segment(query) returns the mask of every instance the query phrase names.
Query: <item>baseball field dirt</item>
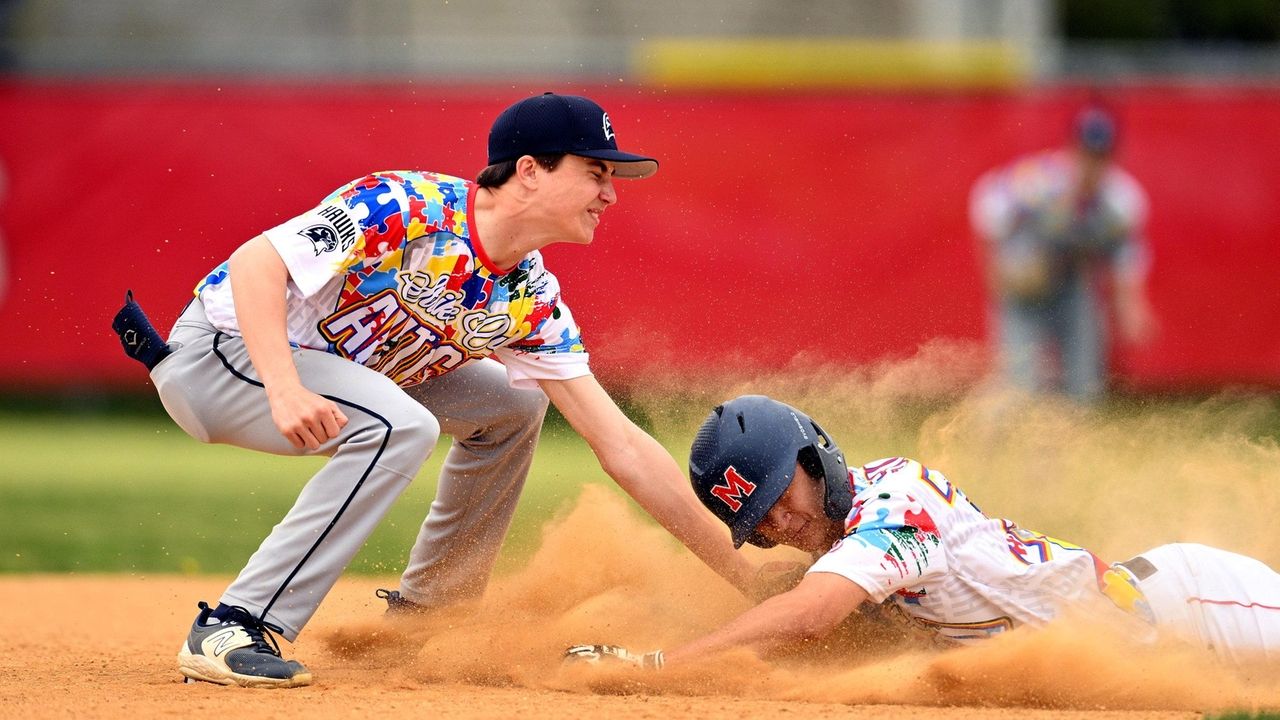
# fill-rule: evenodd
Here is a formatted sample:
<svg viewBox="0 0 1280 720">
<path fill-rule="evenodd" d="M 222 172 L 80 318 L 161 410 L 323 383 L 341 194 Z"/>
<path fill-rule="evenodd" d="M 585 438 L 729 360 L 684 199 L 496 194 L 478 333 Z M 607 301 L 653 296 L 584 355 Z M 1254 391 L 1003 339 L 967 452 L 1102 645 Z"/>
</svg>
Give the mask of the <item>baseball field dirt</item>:
<svg viewBox="0 0 1280 720">
<path fill-rule="evenodd" d="M 975 648 L 942 651 L 899 629 L 865 622 L 848 628 L 834 641 L 770 663 L 746 654 L 730 654 L 704 666 L 649 673 L 620 669 L 562 668 L 558 657 L 565 646 L 580 642 L 612 642 L 643 650 L 672 645 L 716 625 L 746 607 L 746 602 L 612 493 L 589 487 L 576 507 L 548 526 L 540 548 L 523 569 L 499 577 L 475 606 L 428 618 L 386 619 L 373 589 L 395 585 L 395 578 L 344 577 L 296 644 L 284 650 L 310 666 L 316 683 L 301 689 L 266 691 L 181 683 L 173 658 L 201 599 L 214 600 L 230 578 L 202 576 L 139 576 L 15 575 L 0 578 L 0 704 L 7 718 L 236 716 L 379 717 L 434 716 L 481 718 L 582 716 L 678 718 L 807 717 L 1089 718 L 1195 718 L 1210 710 L 1280 708 L 1280 673 L 1261 667 L 1245 677 L 1187 649 L 1130 645 L 1091 622 L 1032 632 L 1014 632 Z"/>
</svg>

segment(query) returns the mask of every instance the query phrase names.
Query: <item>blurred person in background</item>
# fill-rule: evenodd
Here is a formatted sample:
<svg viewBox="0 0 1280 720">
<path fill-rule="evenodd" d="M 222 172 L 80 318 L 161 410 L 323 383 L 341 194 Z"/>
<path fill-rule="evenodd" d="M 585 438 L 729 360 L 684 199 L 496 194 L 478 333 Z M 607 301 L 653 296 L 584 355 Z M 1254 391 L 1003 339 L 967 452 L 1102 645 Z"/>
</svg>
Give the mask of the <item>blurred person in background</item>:
<svg viewBox="0 0 1280 720">
<path fill-rule="evenodd" d="M 1156 331 L 1155 321 L 1144 291 L 1151 260 L 1142 232 L 1147 212 L 1147 197 L 1135 179 L 1113 162 L 1117 133 L 1114 118 L 1099 108 L 1087 108 L 1076 116 L 1071 147 L 1035 153 L 983 174 L 970 194 L 970 218 L 977 234 L 986 243 L 998 362 L 1004 382 L 1029 393 L 1059 391 L 1080 402 L 1095 402 L 1106 390 L 1108 335 L 1103 289 L 1109 282 L 1118 338 L 1129 343 L 1147 343 Z"/>
</svg>

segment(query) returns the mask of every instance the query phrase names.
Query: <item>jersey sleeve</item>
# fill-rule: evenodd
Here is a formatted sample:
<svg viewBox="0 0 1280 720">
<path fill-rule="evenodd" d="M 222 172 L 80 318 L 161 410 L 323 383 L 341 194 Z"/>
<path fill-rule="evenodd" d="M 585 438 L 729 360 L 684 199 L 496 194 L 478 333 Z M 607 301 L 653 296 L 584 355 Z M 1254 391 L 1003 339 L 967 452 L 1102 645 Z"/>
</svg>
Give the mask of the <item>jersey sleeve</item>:
<svg viewBox="0 0 1280 720">
<path fill-rule="evenodd" d="M 867 591 L 872 601 L 881 603 L 893 593 L 945 574 L 948 567 L 941 536 L 933 519 L 914 491 L 900 483 L 878 483 L 855 497 L 853 508 L 845 523 L 845 536 L 811 566 L 808 572 L 829 572 L 845 577 Z"/>
<path fill-rule="evenodd" d="M 524 316 L 518 339 L 495 350 L 495 354 L 506 366 L 510 384 L 518 388 L 536 388 L 538 379 L 566 380 L 591 374 L 588 354 L 582 340 L 580 331 L 569 308 L 563 301 L 557 279 L 542 264 L 540 254 L 535 253 L 530 271 L 529 295 L 522 301 L 529 304 L 529 310 Z"/>
<path fill-rule="evenodd" d="M 1140 184 L 1130 174 L 1119 168 L 1113 168 L 1108 178 L 1105 200 L 1112 217 L 1116 218 L 1116 231 L 1121 239 L 1112 258 L 1112 270 L 1117 276 L 1136 281 L 1140 281 L 1148 275 L 1151 265 L 1151 253 L 1145 234 L 1149 203 L 1147 197 Z"/>
<path fill-rule="evenodd" d="M 365 262 L 400 248 L 407 240 L 406 228 L 410 202 L 404 186 L 394 178 L 371 175 L 348 185 L 329 196 L 319 206 L 263 233 L 284 261 L 292 281 L 304 297 L 309 297 L 320 290 L 330 280 Z"/>
<path fill-rule="evenodd" d="M 1007 176 L 1000 168 L 986 173 L 979 178 L 971 191 L 969 199 L 969 213 L 971 226 L 976 236 L 985 242 L 994 244 L 1011 232 L 1015 207 L 1014 199 L 1009 189 Z"/>
</svg>

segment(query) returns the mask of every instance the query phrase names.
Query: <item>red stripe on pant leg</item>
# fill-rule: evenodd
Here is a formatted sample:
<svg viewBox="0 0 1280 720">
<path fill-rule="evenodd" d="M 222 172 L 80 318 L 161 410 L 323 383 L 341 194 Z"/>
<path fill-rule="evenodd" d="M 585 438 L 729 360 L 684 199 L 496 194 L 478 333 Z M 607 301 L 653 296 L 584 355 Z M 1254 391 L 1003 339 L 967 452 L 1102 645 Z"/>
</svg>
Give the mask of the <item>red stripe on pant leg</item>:
<svg viewBox="0 0 1280 720">
<path fill-rule="evenodd" d="M 1257 603 L 1244 603 L 1232 600 L 1211 600 L 1193 597 L 1187 599 L 1187 603 L 1198 603 L 1212 605 L 1224 605 L 1222 606 L 1232 605 L 1244 608 L 1257 608 L 1280 611 L 1280 607 Z"/>
</svg>

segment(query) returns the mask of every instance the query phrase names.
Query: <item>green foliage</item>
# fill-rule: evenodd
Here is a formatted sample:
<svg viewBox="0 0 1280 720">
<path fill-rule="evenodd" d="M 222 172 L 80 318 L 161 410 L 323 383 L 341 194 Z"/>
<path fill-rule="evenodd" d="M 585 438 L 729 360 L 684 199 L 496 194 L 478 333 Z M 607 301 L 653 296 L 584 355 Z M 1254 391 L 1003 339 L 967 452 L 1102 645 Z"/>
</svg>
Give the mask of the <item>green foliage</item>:
<svg viewBox="0 0 1280 720">
<path fill-rule="evenodd" d="M 1071 39 L 1106 40 L 1154 40 L 1172 37 L 1173 26 L 1169 16 L 1169 0 L 1132 0 L 1128 2 L 1118 3 L 1108 0 L 1064 0 L 1059 6 L 1060 22 L 1064 35 Z"/>
<path fill-rule="evenodd" d="M 915 456 L 945 471 L 989 510 L 1101 551 L 1132 552 L 1177 530 L 1198 541 L 1222 542 L 1210 531 L 1242 513 L 1270 514 L 1271 494 L 1251 492 L 1272 482 L 1280 430 L 1280 399 L 1225 392 L 1210 398 L 1115 397 L 1096 416 L 1031 408 L 993 441 L 994 416 L 984 406 L 922 401 L 878 393 L 875 385 L 824 376 L 820 382 L 758 380 L 731 388 L 717 387 L 648 400 L 623 400 L 623 406 L 683 463 L 694 431 L 712 404 L 747 390 L 771 393 L 795 403 L 819 419 L 856 463 L 895 454 Z M 161 412 L 114 407 L 93 414 L 37 403 L 22 407 L 0 404 L 0 572 L 235 573 L 292 505 L 307 478 L 324 463 L 322 458 L 277 457 L 232 447 L 204 445 L 186 436 Z M 583 483 L 594 482 L 617 491 L 582 440 L 551 412 L 499 563 L 504 568 L 524 561 L 537 544 L 542 526 L 576 497 Z M 436 478 L 446 447 L 440 446 L 349 568 L 357 573 L 397 574 L 401 569 L 435 493 Z M 1107 508 L 1136 501 L 1166 516 L 1158 533 L 1137 527 L 1118 533 Z M 1264 537 L 1231 548 L 1272 560 L 1280 548 Z M 1170 484 L 1180 488 L 1190 501 L 1154 508 Z M 1046 508 L 1043 497 L 1058 498 L 1059 504 Z"/>
<path fill-rule="evenodd" d="M 1110 0 L 1063 0 L 1059 5 L 1059 18 L 1063 34 L 1073 40 L 1163 41 L 1270 43 L 1280 40 L 1280 0 L 1127 0 L 1121 3 Z"/>
<path fill-rule="evenodd" d="M 277 457 L 232 447 L 203 445 L 182 433 L 168 418 L 152 416 L 62 416 L 44 413 L 0 413 L 0 572 L 237 573 L 265 535 L 287 512 L 307 478 L 324 463 L 322 458 Z M 587 446 L 574 434 L 554 425 L 547 427 L 500 563 L 506 564 L 524 559 L 536 543 L 542 524 L 576 496 L 582 482 L 610 483 Z M 350 566 L 355 573 L 398 574 L 430 504 L 447 445 L 441 445 Z"/>
</svg>

